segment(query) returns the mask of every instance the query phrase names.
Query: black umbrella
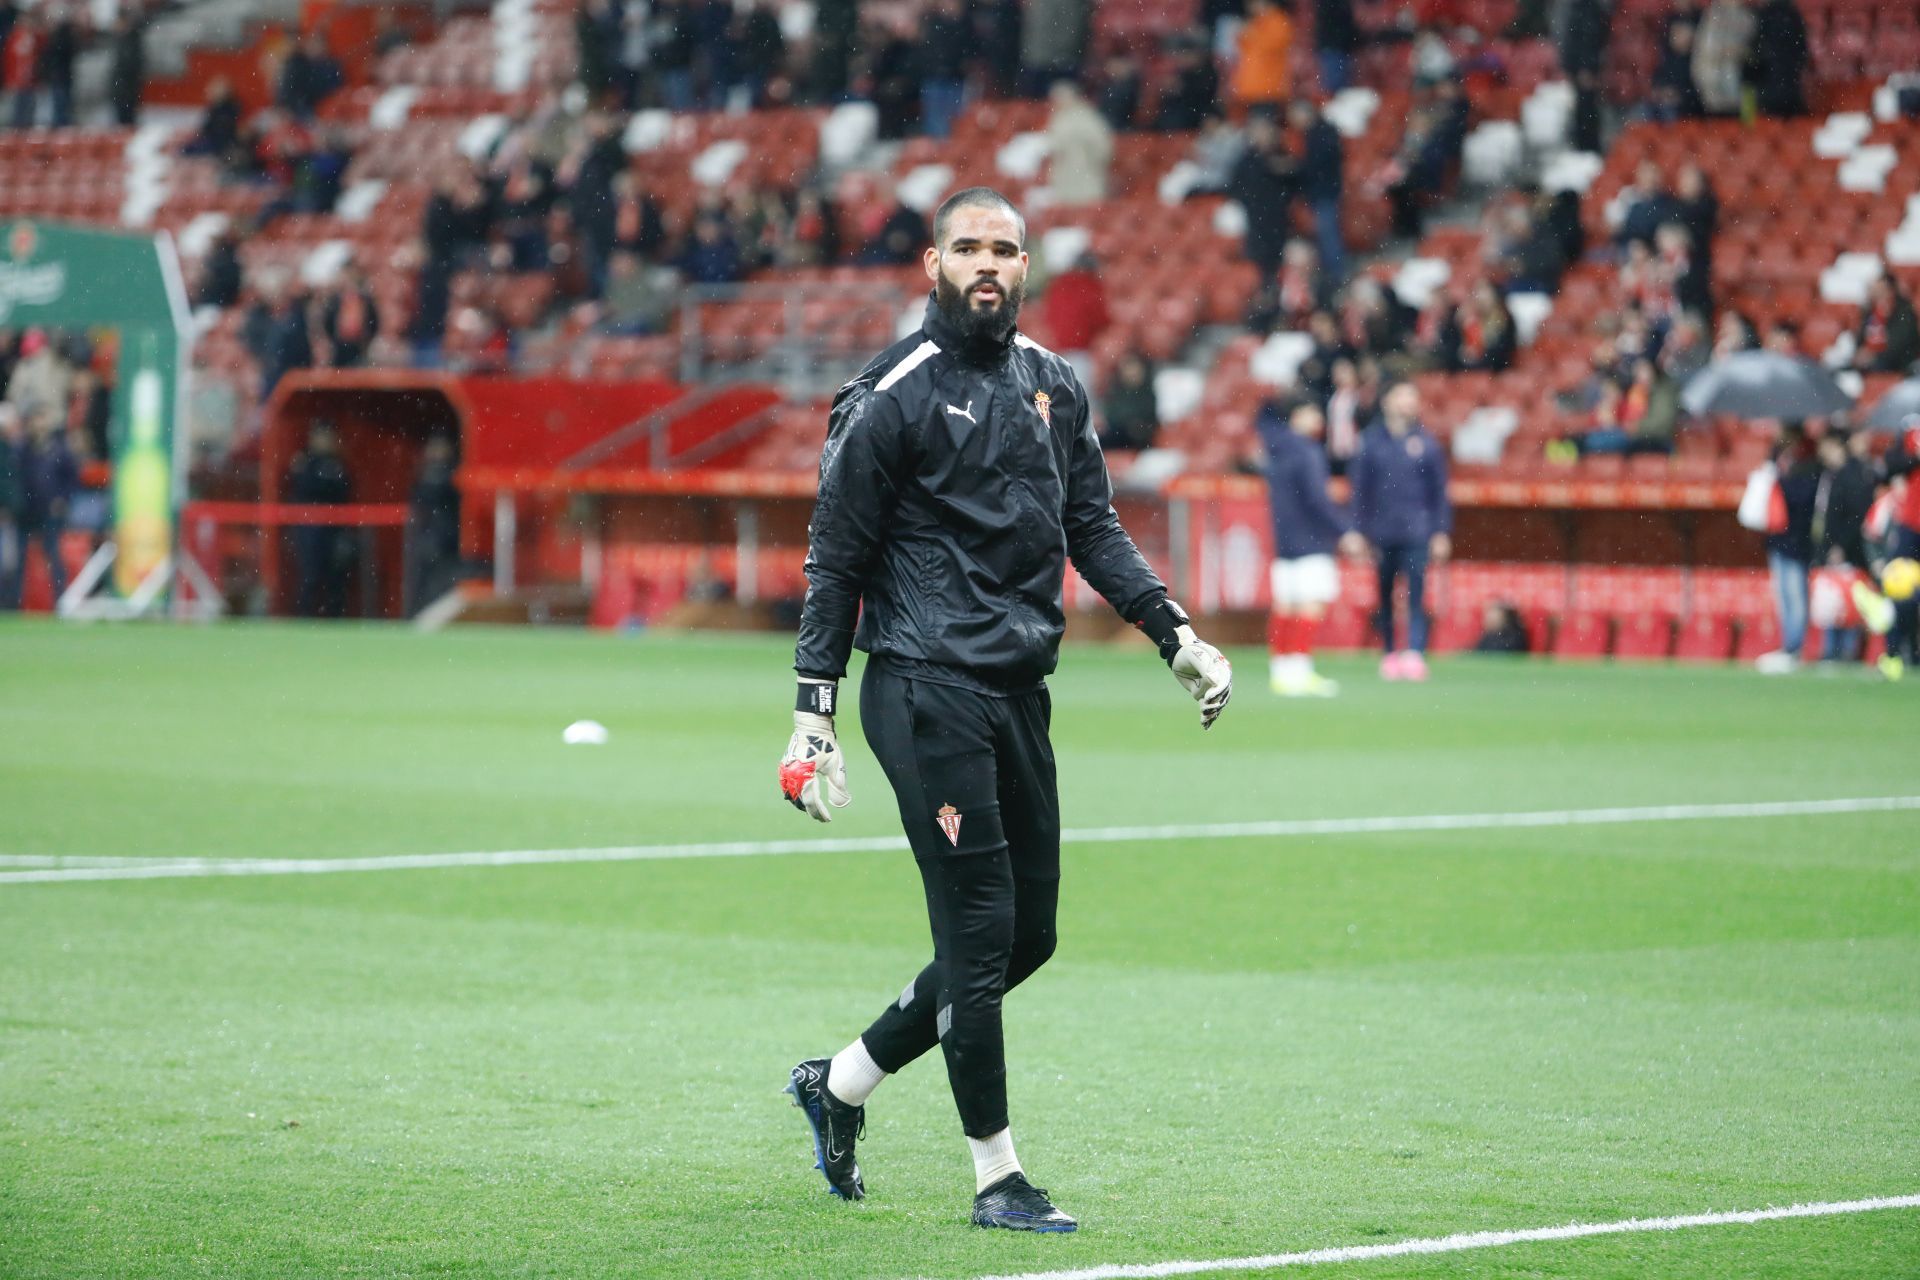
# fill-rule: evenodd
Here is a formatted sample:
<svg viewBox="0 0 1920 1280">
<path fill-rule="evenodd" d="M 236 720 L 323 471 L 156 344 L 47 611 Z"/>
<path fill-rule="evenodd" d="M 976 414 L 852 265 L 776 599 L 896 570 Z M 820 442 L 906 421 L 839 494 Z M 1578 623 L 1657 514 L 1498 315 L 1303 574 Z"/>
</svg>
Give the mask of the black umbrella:
<svg viewBox="0 0 1920 1280">
<path fill-rule="evenodd" d="M 1876 404 L 1866 420 L 1867 427 L 1895 430 L 1901 429 L 1909 418 L 1920 417 L 1920 378 L 1911 378 L 1893 386 Z"/>
<path fill-rule="evenodd" d="M 1770 351 L 1742 351 L 1711 363 L 1689 379 L 1682 393 L 1682 406 L 1692 415 L 1724 414 L 1737 417 L 1794 420 L 1828 416 L 1851 409 L 1852 401 L 1825 369 L 1811 360 Z"/>
</svg>

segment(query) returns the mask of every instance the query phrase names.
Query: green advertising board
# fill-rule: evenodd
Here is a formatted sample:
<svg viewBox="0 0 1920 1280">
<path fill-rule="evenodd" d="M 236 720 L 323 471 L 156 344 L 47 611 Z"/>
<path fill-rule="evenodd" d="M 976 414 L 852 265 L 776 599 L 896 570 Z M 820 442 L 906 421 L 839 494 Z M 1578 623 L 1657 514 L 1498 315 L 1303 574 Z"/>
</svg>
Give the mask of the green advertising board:
<svg viewBox="0 0 1920 1280">
<path fill-rule="evenodd" d="M 21 220 L 8 224 L 0 255 L 0 327 L 65 331 L 112 329 L 118 334 L 118 363 L 111 431 L 113 461 L 111 589 L 122 598 L 130 597 L 176 559 L 176 515 L 185 498 L 186 456 L 182 414 L 183 360 L 190 319 L 176 254 L 168 237 L 130 234 Z"/>
</svg>

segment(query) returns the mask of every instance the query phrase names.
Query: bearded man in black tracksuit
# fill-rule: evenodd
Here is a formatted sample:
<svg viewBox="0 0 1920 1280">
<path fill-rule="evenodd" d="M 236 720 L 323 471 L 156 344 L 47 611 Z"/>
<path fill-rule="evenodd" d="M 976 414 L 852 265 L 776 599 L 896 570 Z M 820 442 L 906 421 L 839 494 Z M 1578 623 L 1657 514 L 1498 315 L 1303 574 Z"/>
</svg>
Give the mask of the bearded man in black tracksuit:
<svg viewBox="0 0 1920 1280">
<path fill-rule="evenodd" d="M 809 581 L 795 657 L 800 681 L 795 730 L 779 773 L 785 798 L 821 822 L 850 800 L 832 720 L 851 648 L 870 654 L 860 694 L 862 728 L 893 789 L 924 885 L 935 957 L 845 1051 L 796 1065 L 788 1088 L 812 1128 L 818 1162 L 834 1195 L 861 1199 L 865 1184 L 854 1154 L 868 1096 L 883 1079 L 939 1045 L 976 1170 L 973 1222 L 982 1226 L 1070 1232 L 1077 1224 L 1025 1178 L 1009 1133 L 1001 997 L 1038 969 L 1054 950 L 1060 828 L 1046 676 L 1057 666 L 1067 561 L 1128 620 L 1149 634 L 1210 727 L 1231 693 L 1228 661 L 1200 640 L 1118 521 L 1085 390 L 1068 363 L 1015 330 L 1027 272 L 1024 219 L 999 192 L 973 187 L 950 197 L 937 212 L 924 263 L 934 287 L 921 331 L 888 349 L 838 393 L 831 411 L 805 568 Z"/>
</svg>

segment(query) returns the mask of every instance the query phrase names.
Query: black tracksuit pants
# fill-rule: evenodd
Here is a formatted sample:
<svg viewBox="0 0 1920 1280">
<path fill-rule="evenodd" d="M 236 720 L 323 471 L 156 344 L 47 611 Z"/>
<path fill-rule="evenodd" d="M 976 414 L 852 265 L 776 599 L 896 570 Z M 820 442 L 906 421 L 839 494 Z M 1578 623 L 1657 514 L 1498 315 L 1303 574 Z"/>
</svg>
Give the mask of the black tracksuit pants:
<svg viewBox="0 0 1920 1280">
<path fill-rule="evenodd" d="M 1002 697 L 904 675 L 879 658 L 869 662 L 859 697 L 865 735 L 890 782 L 924 884 L 935 957 L 861 1036 L 876 1065 L 891 1074 L 940 1044 L 965 1134 L 984 1139 L 1008 1126 L 1001 1006 L 1004 993 L 1036 971 L 1054 952 L 1059 870 L 1059 815 L 1054 761 L 1048 737 L 1050 698 L 1045 689 Z"/>
</svg>

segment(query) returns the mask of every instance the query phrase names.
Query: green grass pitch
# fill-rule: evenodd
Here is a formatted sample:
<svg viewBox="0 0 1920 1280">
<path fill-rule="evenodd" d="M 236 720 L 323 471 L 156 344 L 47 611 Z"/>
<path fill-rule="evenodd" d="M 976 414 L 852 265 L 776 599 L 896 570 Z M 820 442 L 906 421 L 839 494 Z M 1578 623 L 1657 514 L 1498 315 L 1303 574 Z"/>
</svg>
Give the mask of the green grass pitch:
<svg viewBox="0 0 1920 1280">
<path fill-rule="evenodd" d="M 1920 1193 L 1920 814 L 1905 812 L 1523 829 L 1068 845 L 1058 958 L 1007 1004 L 1014 1131 L 1026 1165 L 1084 1225 L 1075 1237 L 1021 1238 L 966 1226 L 972 1175 L 937 1057 L 886 1083 L 870 1106 L 864 1204 L 829 1199 L 781 1086 L 793 1061 L 841 1047 L 927 958 L 918 878 L 903 851 L 89 883 L 0 884 L 0 1277 L 940 1277 L 1243 1256 L 1448 1234 Z M 891 794 L 847 713 L 854 805 L 825 833 L 777 800 L 773 768 L 789 730 L 791 648 L 780 640 L 260 626 L 93 629 L 0 625 L 0 855 L 315 857 L 898 834 Z M 1382 686 L 1360 662 L 1330 664 L 1348 689 L 1327 704 L 1267 697 L 1260 654 L 1236 653 L 1243 687 L 1213 733 L 1147 652 L 1070 648 L 1053 688 L 1067 827 L 1919 795 L 1920 689 L 1809 675 L 1771 682 L 1738 670 L 1441 662 L 1428 686 Z M 1909 1277 L 1920 1275 L 1920 1211 L 1906 1210 L 1311 1267 L 1315 1280 L 1403 1277 Z M 585 716 L 610 726 L 606 747 L 563 747 L 561 727 Z"/>
</svg>

